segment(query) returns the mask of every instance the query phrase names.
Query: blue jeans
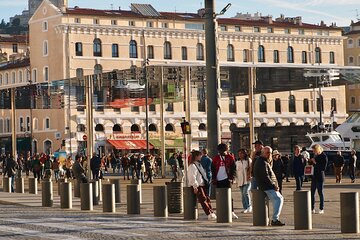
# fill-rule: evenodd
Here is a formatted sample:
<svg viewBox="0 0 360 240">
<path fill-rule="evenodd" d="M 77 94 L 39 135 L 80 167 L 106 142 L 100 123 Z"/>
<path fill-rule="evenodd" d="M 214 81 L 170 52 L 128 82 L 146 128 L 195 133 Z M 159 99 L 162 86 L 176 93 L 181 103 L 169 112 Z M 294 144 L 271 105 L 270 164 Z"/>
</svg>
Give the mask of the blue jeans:
<svg viewBox="0 0 360 240">
<path fill-rule="evenodd" d="M 296 184 L 296 190 L 301 190 L 303 183 L 303 176 L 295 176 Z"/>
<path fill-rule="evenodd" d="M 251 182 L 251 189 L 258 189 L 258 186 L 256 178 L 253 176 Z"/>
<path fill-rule="evenodd" d="M 320 181 L 318 180 L 313 176 L 312 182 L 311 185 L 311 198 L 312 210 L 314 210 L 315 206 L 315 192 L 317 188 L 317 190 L 319 195 L 320 201 L 320 210 L 323 210 L 324 208 L 324 197 L 323 193 L 324 181 Z"/>
<path fill-rule="evenodd" d="M 15 180 L 15 176 L 11 176 L 10 178 L 11 178 L 10 182 L 11 180 L 11 192 L 14 192 L 14 186 Z"/>
<path fill-rule="evenodd" d="M 241 192 L 243 208 L 245 209 L 249 209 L 247 208 L 251 207 L 251 201 L 249 192 L 251 187 L 251 182 L 250 184 L 246 184 L 242 186 L 240 186 L 240 192 Z"/>
<path fill-rule="evenodd" d="M 279 218 L 283 205 L 284 200 L 282 194 L 281 196 L 280 192 L 273 190 L 267 190 L 263 192 L 265 192 L 272 203 L 273 207 L 273 213 L 272 220 L 275 221 L 279 220 Z"/>
</svg>

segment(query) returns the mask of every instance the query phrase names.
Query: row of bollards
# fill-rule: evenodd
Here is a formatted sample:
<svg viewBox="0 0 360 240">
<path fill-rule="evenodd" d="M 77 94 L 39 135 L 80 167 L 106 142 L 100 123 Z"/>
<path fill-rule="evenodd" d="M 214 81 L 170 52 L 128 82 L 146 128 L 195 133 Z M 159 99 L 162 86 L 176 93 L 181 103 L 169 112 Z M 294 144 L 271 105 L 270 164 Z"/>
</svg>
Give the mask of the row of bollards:
<svg viewBox="0 0 360 240">
<path fill-rule="evenodd" d="M 98 180 L 93 180 L 88 183 L 81 183 L 75 180 L 73 184 L 62 179 L 58 183 L 58 193 L 60 196 L 60 207 L 63 209 L 72 209 L 72 185 L 74 185 L 74 196 L 79 195 L 81 202 L 81 210 L 87 210 L 92 211 L 94 205 L 98 205 L 101 200 L 103 204 L 103 212 L 115 212 L 115 204 L 121 202 L 120 187 L 120 179 L 110 179 L 110 181 L 103 184 Z M 168 213 L 184 213 L 184 220 L 196 220 L 198 216 L 197 199 L 192 187 L 183 187 L 182 182 L 176 182 L 172 183 L 167 183 L 166 186 L 154 186 L 153 191 L 154 217 L 168 217 Z M 359 196 L 357 192 L 340 193 L 341 229 L 341 233 L 359 233 Z M 295 230 L 312 230 L 312 219 L 310 191 L 294 191 L 294 226 Z M 259 190 L 252 190 L 253 206 L 253 226 L 269 226 L 269 201 L 264 191 Z M 232 211 L 231 188 L 216 188 L 217 218 L 217 223 L 232 223 Z M 127 214 L 140 214 L 140 205 L 142 201 L 141 188 L 141 181 L 133 180 L 127 187 Z M 42 183 L 42 207 L 53 207 L 53 187 L 51 179 L 45 179 Z M 34 178 L 29 178 L 29 193 L 33 194 L 37 194 L 37 180 Z M 17 193 L 24 193 L 24 178 L 16 178 L 15 180 Z M 11 182 L 10 178 L 3 177 L 3 192 L 11 192 Z"/>
</svg>

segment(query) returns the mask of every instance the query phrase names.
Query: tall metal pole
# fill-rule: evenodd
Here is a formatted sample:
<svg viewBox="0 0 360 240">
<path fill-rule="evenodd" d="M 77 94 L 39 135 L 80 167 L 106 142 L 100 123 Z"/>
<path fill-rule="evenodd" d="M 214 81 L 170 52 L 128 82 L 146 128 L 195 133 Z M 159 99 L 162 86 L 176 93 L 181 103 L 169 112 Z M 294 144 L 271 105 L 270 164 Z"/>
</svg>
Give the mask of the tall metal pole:
<svg viewBox="0 0 360 240">
<path fill-rule="evenodd" d="M 248 108 L 249 114 L 249 134 L 250 146 L 251 148 L 253 141 L 254 143 L 254 134 L 255 136 L 254 129 L 254 92 L 253 92 L 255 73 L 255 68 L 253 67 L 249 67 L 248 70 L 248 75 L 249 93 L 248 104 L 249 110 Z"/>
<path fill-rule="evenodd" d="M 186 117 L 186 121 L 188 121 L 191 125 L 191 82 L 190 67 L 186 67 L 185 87 L 185 99 L 186 111 L 185 113 Z M 191 134 L 185 134 L 186 143 L 186 147 L 184 152 L 185 160 L 184 158 L 185 166 L 185 185 L 187 188 L 188 184 L 188 180 L 187 176 L 188 168 L 188 155 L 190 155 L 192 140 Z"/>
<path fill-rule="evenodd" d="M 146 64 L 147 66 L 146 48 L 145 31 L 144 29 L 142 33 L 143 41 L 143 76 L 145 83 L 145 94 L 146 92 L 145 101 L 145 120 L 146 128 L 145 126 L 146 132 L 146 153 L 149 153 L 149 121 L 148 106 L 148 102 L 149 92 L 148 94 L 149 89 L 148 88 L 149 86 L 147 78 L 147 73 Z"/>
<path fill-rule="evenodd" d="M 68 81 L 69 79 L 68 90 L 68 119 L 67 126 L 68 124 L 69 141 L 69 151 L 72 156 L 72 147 L 71 138 L 72 140 L 71 131 L 71 105 L 70 107 L 71 103 L 71 98 L 70 100 L 71 94 L 71 80 L 69 77 Z"/>
<path fill-rule="evenodd" d="M 216 22 L 214 9 L 215 9 L 215 0 L 205 0 L 205 17 L 206 21 L 205 26 L 206 56 L 206 75 L 207 109 L 207 133 L 208 137 L 207 142 L 209 153 L 211 157 L 217 154 L 217 146 L 220 141 L 220 118 L 219 109 L 220 111 L 219 100 L 220 97 L 219 92 L 219 79 L 217 54 L 216 33 Z"/>
<path fill-rule="evenodd" d="M 163 75 L 164 71 L 163 66 L 161 66 L 160 77 L 160 131 L 161 147 L 162 171 L 162 178 L 165 178 L 166 175 L 165 168 L 166 170 L 165 165 L 166 162 L 165 157 L 165 144 L 166 138 L 165 140 L 164 121 L 164 93 L 163 91 L 164 79 Z"/>
<path fill-rule="evenodd" d="M 91 177 L 90 160 L 93 156 L 93 103 L 92 97 L 93 91 L 93 77 L 91 76 L 86 76 L 85 80 L 85 84 L 86 104 L 86 121 L 87 129 L 86 127 L 87 141 L 87 158 L 88 156 L 87 162 L 89 180 Z"/>
<path fill-rule="evenodd" d="M 320 107 L 319 105 L 320 115 L 320 121 L 319 126 L 320 132 L 323 132 L 324 128 L 323 123 L 323 107 L 322 90 L 322 85 L 323 83 L 321 77 L 319 77 L 319 81 L 318 85 L 319 89 L 319 103 Z"/>
<path fill-rule="evenodd" d="M 16 129 L 16 113 L 15 96 L 15 88 L 11 88 L 11 121 L 12 139 L 12 155 L 13 159 L 17 160 L 17 154 Z"/>
</svg>

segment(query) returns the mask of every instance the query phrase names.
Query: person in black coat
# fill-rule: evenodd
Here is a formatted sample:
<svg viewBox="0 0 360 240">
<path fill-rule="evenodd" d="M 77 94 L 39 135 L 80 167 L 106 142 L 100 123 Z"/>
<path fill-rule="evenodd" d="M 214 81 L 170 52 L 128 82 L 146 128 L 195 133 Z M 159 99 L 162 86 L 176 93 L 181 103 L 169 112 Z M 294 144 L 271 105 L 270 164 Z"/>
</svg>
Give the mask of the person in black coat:
<svg viewBox="0 0 360 240">
<path fill-rule="evenodd" d="M 344 158 L 341 154 L 341 151 L 338 151 L 336 156 L 334 156 L 333 164 L 335 176 L 336 176 L 336 183 L 341 183 L 342 177 L 342 171 L 345 163 Z"/>
<path fill-rule="evenodd" d="M 302 154 L 300 152 L 300 146 L 296 145 L 295 147 L 294 145 L 294 153 L 292 163 L 293 161 L 293 171 L 296 182 L 296 190 L 301 190 L 303 184 L 304 178 L 304 169 L 306 164 L 306 160 Z"/>
<path fill-rule="evenodd" d="M 275 174 L 278 184 L 279 188 L 279 192 L 282 193 L 282 187 L 283 179 L 285 176 L 285 167 L 282 160 L 281 155 L 278 150 L 274 150 L 273 153 L 273 158 L 272 169 Z"/>
<path fill-rule="evenodd" d="M 324 196 L 323 192 L 325 176 L 325 171 L 328 161 L 327 155 L 323 152 L 323 148 L 318 144 L 316 144 L 312 146 L 312 149 L 314 153 L 314 158 L 309 159 L 309 164 L 313 165 L 314 169 L 311 186 L 311 194 L 312 212 L 315 213 L 315 191 L 317 190 L 319 195 L 320 201 L 320 207 L 319 214 L 323 214 L 324 212 Z"/>
</svg>

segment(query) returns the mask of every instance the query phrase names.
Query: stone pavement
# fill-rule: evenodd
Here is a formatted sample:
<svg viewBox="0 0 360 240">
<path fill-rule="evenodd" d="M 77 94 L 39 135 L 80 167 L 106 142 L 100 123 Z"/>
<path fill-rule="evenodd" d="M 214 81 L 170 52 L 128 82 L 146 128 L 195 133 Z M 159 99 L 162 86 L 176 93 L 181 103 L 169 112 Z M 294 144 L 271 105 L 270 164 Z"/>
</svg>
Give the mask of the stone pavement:
<svg viewBox="0 0 360 240">
<path fill-rule="evenodd" d="M 54 184 L 54 206 L 50 208 L 41 208 L 41 190 L 38 195 L 5 193 L 0 190 L 0 239 L 126 239 L 203 239 L 207 238 L 216 239 L 360 239 L 360 235 L 354 234 L 340 234 L 340 192 L 355 191 L 359 188 L 359 184 L 351 184 L 347 178 L 343 184 L 335 184 L 333 179 L 328 178 L 325 188 L 325 215 L 313 214 L 313 230 L 305 231 L 294 230 L 292 193 L 294 188 L 294 179 L 289 183 L 285 183 L 284 190 L 285 203 L 281 218 L 287 225 L 283 227 L 252 227 L 252 214 L 240 214 L 241 208 L 240 194 L 236 187 L 233 188 L 234 208 L 240 218 L 229 224 L 219 224 L 214 221 L 208 221 L 201 208 L 199 210 L 199 221 L 184 221 L 181 214 L 170 214 L 168 219 L 153 217 L 152 189 L 153 185 L 163 185 L 166 180 L 156 179 L 154 184 L 143 184 L 143 203 L 141 207 L 141 216 L 126 215 L 126 185 L 129 181 L 122 181 L 122 203 L 117 205 L 116 213 L 102 213 L 102 205 L 95 206 L 93 211 L 81 211 L 79 198 L 73 198 L 73 210 L 61 210 L 57 193 L 57 184 Z M 309 189 L 309 183 L 305 183 L 305 189 Z M 24 188 L 27 193 L 27 180 Z M 213 204 L 216 207 L 215 200 Z"/>
</svg>

